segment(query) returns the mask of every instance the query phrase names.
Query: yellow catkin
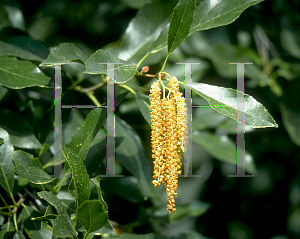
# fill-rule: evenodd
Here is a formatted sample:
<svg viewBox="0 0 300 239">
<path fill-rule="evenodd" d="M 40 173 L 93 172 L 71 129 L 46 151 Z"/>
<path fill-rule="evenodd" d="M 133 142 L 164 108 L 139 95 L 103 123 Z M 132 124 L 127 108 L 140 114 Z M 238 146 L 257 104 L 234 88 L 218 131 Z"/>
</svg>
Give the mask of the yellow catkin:
<svg viewBox="0 0 300 239">
<path fill-rule="evenodd" d="M 175 197 L 177 196 L 178 180 L 178 175 L 181 174 L 181 168 L 182 164 L 181 159 L 182 158 L 181 153 L 185 151 L 185 147 L 187 142 L 187 117 L 185 100 L 179 90 L 178 78 L 174 77 L 169 80 L 169 88 L 170 90 L 168 98 L 161 99 L 161 91 L 158 82 L 154 82 L 151 87 L 150 94 L 151 133 L 152 155 L 154 160 L 153 183 L 156 187 L 161 183 L 165 186 L 168 198 L 168 202 L 167 209 L 170 213 L 174 213 L 176 211 L 175 204 Z"/>
</svg>

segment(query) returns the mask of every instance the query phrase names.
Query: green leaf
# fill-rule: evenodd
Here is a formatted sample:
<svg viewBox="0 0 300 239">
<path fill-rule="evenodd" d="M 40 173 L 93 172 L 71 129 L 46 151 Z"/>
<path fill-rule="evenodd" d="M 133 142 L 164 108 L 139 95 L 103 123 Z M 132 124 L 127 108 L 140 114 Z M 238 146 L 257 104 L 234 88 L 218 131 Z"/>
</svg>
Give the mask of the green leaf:
<svg viewBox="0 0 300 239">
<path fill-rule="evenodd" d="M 191 27 L 189 35 L 197 31 L 209 29 L 229 24 L 235 21 L 240 15 L 243 11 L 251 6 L 261 2 L 264 0 L 227 0 L 217 1 L 205 0 L 200 2 L 200 4 L 196 7 L 194 19 L 193 23 Z"/>
<path fill-rule="evenodd" d="M 109 182 L 109 187 L 105 187 L 103 186 L 105 191 L 108 191 L 120 196 L 130 202 L 135 204 L 142 203 L 144 200 L 143 196 L 140 190 L 139 189 L 139 182 L 137 178 L 133 176 L 128 176 L 124 177 L 116 178 L 111 178 Z"/>
<path fill-rule="evenodd" d="M 148 161 L 145 155 L 143 147 L 141 141 L 139 137 L 131 128 L 127 123 L 118 117 L 116 117 L 115 126 L 115 136 L 117 137 L 124 138 L 120 145 L 116 149 L 116 155 L 119 162 L 131 173 L 138 178 L 139 182 L 139 187 L 144 197 L 147 197 L 149 193 L 150 181 L 150 166 Z"/>
<path fill-rule="evenodd" d="M 72 62 L 76 62 L 84 64 L 88 58 L 82 50 L 74 44 L 72 43 L 62 43 L 57 47 L 52 50 L 47 58 L 44 62 L 39 65 L 42 66 L 52 66 L 56 64 L 69 64 Z"/>
<path fill-rule="evenodd" d="M 31 154 L 28 153 L 21 150 L 15 150 L 11 155 L 14 162 L 16 166 L 22 165 L 26 167 L 30 167 L 34 166 L 42 168 L 42 165 L 40 161 Z"/>
<path fill-rule="evenodd" d="M 290 138 L 296 145 L 300 146 L 300 111 L 298 110 L 293 110 L 289 108 L 282 103 L 280 105 L 280 109 L 282 117 L 283 124 L 285 128 L 288 133 Z"/>
<path fill-rule="evenodd" d="M 78 209 L 77 219 L 83 224 L 88 233 L 93 232 L 103 227 L 106 223 L 108 219 L 108 215 L 106 210 L 105 212 L 104 205 L 98 200 L 93 200 L 91 201 L 85 201 Z"/>
<path fill-rule="evenodd" d="M 63 215 L 59 215 L 55 221 L 54 220 L 53 227 L 53 232 L 52 230 L 53 235 L 57 236 L 58 237 L 68 237 L 77 236 L 76 231 L 73 225 L 67 221 L 67 217 Z"/>
<path fill-rule="evenodd" d="M 1 230 L 0 235 L 0 239 L 7 239 L 8 237 L 11 233 L 11 232 L 15 231 L 15 228 L 13 226 L 9 226 L 9 227 L 10 228 L 6 227 L 5 228 Z"/>
<path fill-rule="evenodd" d="M 2 138 L 0 138 L 0 146 L 4 143 L 4 139 Z"/>
<path fill-rule="evenodd" d="M 66 212 L 62 203 L 57 197 L 50 192 L 44 191 L 37 193 L 39 197 L 43 198 L 44 199 L 53 206 L 55 207 L 59 215 L 54 221 L 53 226 L 53 232 L 52 230 L 53 235 L 57 236 L 58 237 L 69 237 L 76 236 L 76 232 L 74 227 L 70 219 L 67 215 L 67 212 Z"/>
<path fill-rule="evenodd" d="M 291 31 L 287 29 L 283 28 L 283 29 L 280 33 L 280 37 L 282 45 L 283 48 L 291 55 L 299 59 L 300 59 L 300 48 L 299 39 L 297 39 L 297 35 Z"/>
<path fill-rule="evenodd" d="M 102 109 L 98 108 L 95 108 L 88 114 L 84 122 L 74 133 L 70 142 L 68 146 L 76 155 L 79 159 L 83 161 L 85 158 L 88 152 L 92 142 L 99 130 L 101 126 L 102 126 L 106 119 L 106 111 Z"/>
<path fill-rule="evenodd" d="M 115 82 L 122 83 L 124 83 L 129 80 L 133 77 L 135 72 L 136 66 L 129 63 L 125 61 L 115 57 L 110 53 L 101 49 L 100 49 L 96 52 L 87 60 L 86 65 L 86 71 L 83 73 L 92 74 L 107 74 L 107 64 L 98 64 L 101 63 L 116 63 L 114 66 L 115 78 Z M 117 63 L 121 63 L 122 64 L 117 64 Z"/>
<path fill-rule="evenodd" d="M 129 91 L 125 91 L 125 92 L 117 96 L 116 95 L 115 102 L 115 108 L 122 102 L 124 98 L 128 95 Z"/>
<path fill-rule="evenodd" d="M 72 171 L 72 184 L 71 188 L 73 189 L 73 192 L 70 192 L 71 196 L 73 197 L 76 202 L 77 207 L 78 207 L 85 201 L 89 199 L 90 192 L 90 188 L 89 177 L 85 167 L 84 166 L 83 162 L 71 149 L 65 146 L 62 146 L 62 151 L 63 155 L 67 161 Z"/>
<path fill-rule="evenodd" d="M 180 205 L 176 206 L 176 213 L 169 215 L 170 221 L 173 222 L 180 220 L 182 218 L 187 216 L 198 217 L 202 215 L 209 209 L 211 205 L 208 203 L 206 203 L 198 201 L 194 201 L 186 205 Z"/>
<path fill-rule="evenodd" d="M 236 119 L 237 107 L 237 90 L 221 87 L 200 83 L 185 84 L 191 87 L 195 93 L 202 97 L 212 106 L 219 106 L 217 107 L 212 107 L 213 109 L 222 114 L 226 115 L 232 119 Z M 245 115 L 245 125 L 255 128 L 274 127 L 279 127 L 276 123 L 265 107 L 251 96 L 242 92 L 239 93 L 244 94 L 244 101 L 245 111 L 240 113 Z M 223 106 L 227 106 L 231 108 L 222 108 Z M 240 119 L 238 122 L 244 124 Z"/>
<path fill-rule="evenodd" d="M 39 218 L 43 219 L 41 218 L 43 217 L 47 218 L 47 220 L 41 221 L 41 230 L 47 230 L 52 231 L 53 229 L 52 225 L 54 221 L 57 217 L 57 215 L 54 215 L 53 209 L 52 209 L 51 205 L 48 205 L 45 212 L 44 216 L 43 216 Z M 32 220 L 39 220 L 38 217 L 36 218 L 32 218 Z M 52 220 L 53 215 L 54 217 Z"/>
<path fill-rule="evenodd" d="M 22 232 L 20 231 L 16 231 L 16 232 L 13 237 L 13 239 L 26 239 Z"/>
<path fill-rule="evenodd" d="M 0 126 L 0 137 L 4 139 L 4 143 L 0 148 L 0 183 L 3 188 L 12 195 L 14 184 L 14 173 L 13 169 L 14 165 L 11 157 L 11 153 L 12 153 L 14 149 L 9 136 L 7 132 L 3 129 Z"/>
<path fill-rule="evenodd" d="M 162 0 L 155 0 L 145 5 L 136 16 L 129 24 L 124 35 L 124 40 L 122 44 L 118 50 L 118 57 L 122 59 L 129 60 L 133 63 L 138 63 L 140 59 L 147 54 L 147 52 L 151 51 L 150 47 L 160 34 L 162 30 L 166 30 L 172 13 L 175 6 L 179 0 L 160 1 Z"/>
<path fill-rule="evenodd" d="M 34 166 L 33 163 L 34 157 L 33 155 L 28 153 L 21 150 L 17 150 L 13 152 L 12 153 L 11 155 L 16 167 L 22 165 L 26 167 L 29 167 Z"/>
<path fill-rule="evenodd" d="M 57 218 L 57 215 L 53 214 L 50 214 L 46 215 L 38 217 L 32 217 L 31 220 L 35 220 L 39 221 L 44 220 L 52 220 Z"/>
<path fill-rule="evenodd" d="M 211 2 L 211 0 L 203 0 L 195 9 L 195 13 L 193 22 L 188 35 L 189 36 L 196 32 L 196 31 L 205 30 L 229 24 L 236 20 L 244 10 L 251 6 L 264 0 L 240 0 L 242 1 L 234 0 L 236 1 L 227 0 L 217 1 Z M 131 44 L 126 44 L 131 46 L 132 50 L 128 49 L 123 49 L 126 45 L 124 39 L 124 44 L 121 46 L 122 50 L 118 56 L 124 59 L 129 60 L 129 58 L 131 62 L 138 62 L 142 58 L 148 53 L 154 53 L 159 51 L 166 47 L 168 39 L 166 33 L 167 29 L 167 25 L 160 27 L 161 31 L 159 34 L 155 35 L 154 39 L 150 37 L 146 41 L 149 47 L 142 46 L 141 48 L 135 48 L 134 42 L 137 40 L 133 39 L 130 39 L 130 35 L 126 37 L 131 40 Z M 130 24 L 125 33 L 135 32 L 135 27 L 130 28 Z M 141 20 L 144 16 L 141 16 L 137 15 L 137 19 Z M 136 33 L 146 33 L 139 29 Z M 141 36 L 144 42 L 145 36 Z M 169 4 L 173 4 L 173 1 L 169 3 Z M 152 30 L 152 34 L 156 31 Z M 167 13 L 165 16 L 169 17 Z M 154 4 L 155 1 L 151 2 Z M 145 9 L 147 6 L 145 4 Z"/>
<path fill-rule="evenodd" d="M 136 9 L 140 9 L 142 7 L 147 3 L 151 1 L 152 0 L 120 0 L 129 7 L 132 8 Z"/>
<path fill-rule="evenodd" d="M 49 231 L 41 230 L 41 222 L 39 221 L 35 221 L 30 219 L 33 217 L 40 216 L 40 213 L 36 211 L 32 208 L 28 206 L 25 205 L 25 208 L 23 205 L 23 209 L 21 213 L 21 217 L 24 227 L 25 230 L 28 236 L 33 239 L 52 239 L 52 233 Z"/>
<path fill-rule="evenodd" d="M 34 166 L 30 167 L 25 167 L 24 165 L 20 165 L 12 169 L 19 175 L 19 176 L 28 180 L 33 183 L 38 184 L 45 184 L 53 181 L 56 178 L 51 177 L 42 169 L 38 167 Z"/>
<path fill-rule="evenodd" d="M 0 107 L 0 127 L 2 127 L 7 130 L 10 136 L 11 141 L 13 145 L 21 148 L 36 149 L 41 148 L 42 146 L 39 142 L 35 136 L 31 127 L 27 120 L 20 115 L 12 111 L 10 111 L 4 108 Z"/>
<path fill-rule="evenodd" d="M 0 4 L 0 28 L 5 28 L 3 27 L 11 26 L 10 22 L 9 22 L 7 14 L 2 4 Z"/>
<path fill-rule="evenodd" d="M 40 69 L 30 62 L 28 61 L 19 60 L 13 57 L 4 56 L 0 56 L 0 83 L 9 88 L 15 89 L 19 89 L 27 87 L 37 86 L 42 87 L 47 87 L 51 79 L 51 78 L 45 75 Z"/>
<path fill-rule="evenodd" d="M 13 56 L 28 60 L 36 61 L 40 61 L 41 62 L 46 59 L 46 58 L 49 53 L 48 47 L 43 43 L 39 41 L 33 39 L 29 37 L 23 36 L 20 36 L 16 37 L 11 37 L 7 38 L 3 41 L 0 41 L 0 56 Z"/>
<path fill-rule="evenodd" d="M 196 0 L 179 0 L 179 1 L 174 10 L 173 13 L 168 33 L 168 52 L 172 52 L 173 51 L 184 41 L 188 34 L 190 30 L 191 25 L 193 22 L 196 4 Z"/>
<path fill-rule="evenodd" d="M 148 124 L 151 125 L 150 108 L 150 100 L 149 96 L 145 95 L 146 94 L 142 94 L 138 92 L 137 92 L 135 96 L 140 110 L 143 116 Z"/>
<path fill-rule="evenodd" d="M 217 136 L 208 132 L 200 131 L 193 131 L 193 142 L 200 145 L 212 156 L 219 160 L 236 165 L 236 144 L 226 136 Z M 255 174 L 257 172 L 255 164 L 251 155 L 246 151 L 245 154 L 245 171 L 251 174 Z"/>
<path fill-rule="evenodd" d="M 107 212 L 108 208 L 108 206 L 106 202 L 104 200 L 102 196 L 102 193 L 100 185 L 100 180 L 101 180 L 98 176 L 96 177 L 91 179 L 91 180 L 96 186 L 98 193 L 98 199 L 103 205 L 104 211 Z"/>
<path fill-rule="evenodd" d="M 91 233 L 91 234 L 95 235 L 96 233 L 105 234 L 113 234 L 115 233 L 114 229 L 109 220 L 107 220 L 106 224 L 101 228 Z"/>
</svg>

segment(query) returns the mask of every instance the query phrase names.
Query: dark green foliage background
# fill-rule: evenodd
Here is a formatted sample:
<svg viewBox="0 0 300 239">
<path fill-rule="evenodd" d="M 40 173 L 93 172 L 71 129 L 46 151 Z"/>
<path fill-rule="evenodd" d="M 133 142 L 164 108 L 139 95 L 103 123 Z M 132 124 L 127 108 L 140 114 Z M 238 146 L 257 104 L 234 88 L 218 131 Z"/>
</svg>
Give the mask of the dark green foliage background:
<svg viewBox="0 0 300 239">
<path fill-rule="evenodd" d="M 116 174 L 123 174 L 125 178 L 101 178 L 101 189 L 103 198 L 108 206 L 108 214 L 113 226 L 122 232 L 147 235 L 112 236 L 109 238 L 187 238 L 219 238 L 242 239 L 262 238 L 283 239 L 300 238 L 300 93 L 300 32 L 299 1 L 266 0 L 245 10 L 238 19 L 231 24 L 195 33 L 187 38 L 170 56 L 164 71 L 176 76 L 183 82 L 184 68 L 175 62 L 201 62 L 193 67 L 193 82 L 198 82 L 236 89 L 236 67 L 227 62 L 254 62 L 253 67 L 245 66 L 245 92 L 264 105 L 279 127 L 258 129 L 246 128 L 245 140 L 246 152 L 253 159 L 246 162 L 246 170 L 255 176 L 251 178 L 229 178 L 235 171 L 234 158 L 229 163 L 226 157 L 229 150 L 221 142 L 222 134 L 230 143 L 235 142 L 235 121 L 210 109 L 193 109 L 193 131 L 199 131 L 202 140 L 193 142 L 193 174 L 201 174 L 202 178 L 180 178 L 176 205 L 179 209 L 174 215 L 168 215 L 166 208 L 166 195 L 162 186 L 154 188 L 151 183 L 149 198 L 143 198 L 144 191 L 135 176 L 125 168 L 121 158 L 116 160 Z M 130 21 L 147 1 L 112 0 L 108 1 L 84 0 L 80 1 L 62 0 L 34 2 L 5 0 L 0 6 L 11 6 L 20 10 L 24 18 L 24 22 L 13 18 L 8 22 L 0 22 L 0 42 L 12 36 L 29 36 L 44 43 L 44 51 L 38 54 L 44 61 L 52 48 L 67 42 L 76 44 L 89 57 L 99 49 L 115 52 L 122 44 L 122 37 Z M 42 165 L 47 165 L 53 157 L 49 147 L 53 144 L 53 131 L 54 113 L 52 88 L 30 87 L 22 89 L 11 89 L 0 85 L 0 127 L 3 127 L 4 117 L 8 117 L 5 109 L 15 112 L 14 123 L 19 124 L 22 117 L 26 119 L 37 139 L 45 147 L 42 151 L 38 149 L 38 142 L 33 146 L 24 147 L 20 145 L 14 150 L 23 150 L 39 158 Z M 149 163 L 144 165 L 150 173 L 152 167 L 150 141 L 150 127 L 141 112 L 134 95 L 130 93 L 122 95 L 127 90 L 116 84 L 115 91 L 120 103 L 116 108 L 115 116 L 127 122 L 138 135 Z M 81 88 L 88 88 L 102 82 L 100 75 L 82 74 L 85 69 L 83 65 L 73 62 L 62 67 L 63 87 L 62 105 L 89 105 L 94 104 L 88 96 L 77 87 L 70 89 L 76 80 L 83 79 L 79 84 Z M 102 128 L 90 148 L 84 164 L 90 177 L 105 174 L 105 130 Z M 68 145 L 74 132 L 84 121 L 90 110 L 86 109 L 74 110 L 62 109 L 63 144 Z M 39 191 L 51 191 L 52 184 L 41 185 L 25 182 L 19 177 L 15 182 L 13 195 L 26 195 L 26 206 L 36 205 L 35 197 Z M 138 76 L 125 83 L 137 92 L 148 95 L 153 78 Z M 141 66 L 150 65 L 150 74 L 156 74 L 161 68 L 167 52 L 167 48 L 149 57 Z M 101 104 L 106 104 L 106 86 L 95 90 L 94 95 Z M 41 67 L 42 71 L 52 79 L 48 86 L 53 87 L 54 67 Z M 121 145 L 126 126 L 119 124 L 119 129 L 125 129 L 116 138 L 116 149 Z M 193 105 L 208 104 L 193 92 Z M 0 214 L 0 225 L 2 230 L 7 222 L 7 216 Z M 99 198 L 95 184 L 91 192 L 91 199 Z M 1 190 L 1 194 L 6 201 L 11 203 L 10 197 Z M 33 58 L 32 63 L 38 66 L 42 62 Z M 221 150 L 214 150 L 214 145 L 224 146 Z M 23 228 L 20 216 L 18 220 L 19 230 Z M 50 174 L 53 167 L 47 167 L 46 172 Z M 67 184 L 63 184 L 62 191 L 67 191 Z M 12 232 L 8 238 L 12 238 Z"/>
</svg>

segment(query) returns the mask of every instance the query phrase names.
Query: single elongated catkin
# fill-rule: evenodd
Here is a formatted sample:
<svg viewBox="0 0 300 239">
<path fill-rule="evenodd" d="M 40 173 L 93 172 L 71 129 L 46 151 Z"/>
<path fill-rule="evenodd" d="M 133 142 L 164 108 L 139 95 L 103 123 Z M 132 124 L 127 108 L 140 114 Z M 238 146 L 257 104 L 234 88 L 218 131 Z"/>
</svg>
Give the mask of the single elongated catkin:
<svg viewBox="0 0 300 239">
<path fill-rule="evenodd" d="M 174 77 L 169 80 L 169 88 L 170 90 L 168 98 L 161 99 L 161 90 L 158 82 L 154 82 L 151 87 L 150 94 L 151 133 L 152 157 L 154 160 L 153 183 L 156 188 L 158 186 L 162 183 L 165 187 L 167 192 L 169 205 L 167 205 L 167 209 L 170 213 L 174 213 L 176 211 L 175 204 L 175 198 L 177 195 L 178 179 L 178 175 L 181 174 L 181 168 L 182 164 L 181 159 L 182 158 L 181 153 L 185 152 L 185 148 L 187 143 L 187 119 L 185 99 L 179 89 L 178 79 Z"/>
</svg>

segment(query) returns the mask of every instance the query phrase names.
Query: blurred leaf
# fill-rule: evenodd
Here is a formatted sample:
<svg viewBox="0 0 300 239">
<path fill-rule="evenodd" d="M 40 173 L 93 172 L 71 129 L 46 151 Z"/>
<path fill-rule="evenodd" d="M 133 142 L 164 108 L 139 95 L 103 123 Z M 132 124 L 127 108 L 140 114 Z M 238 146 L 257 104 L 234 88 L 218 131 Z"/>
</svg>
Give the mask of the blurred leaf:
<svg viewBox="0 0 300 239">
<path fill-rule="evenodd" d="M 3 129 L 0 126 L 0 137 L 4 139 L 4 144 L 0 146 L 0 183 L 3 188 L 9 193 L 12 194 L 14 185 L 14 173 L 13 169 L 14 165 L 11 157 L 11 153 L 12 153 L 14 149 L 9 136 L 7 132 Z"/>
<path fill-rule="evenodd" d="M 52 66 L 56 64 L 69 64 L 72 62 L 76 62 L 84 64 L 88 58 L 82 50 L 74 44 L 72 43 L 63 43 L 58 46 L 52 50 L 47 58 L 44 62 L 39 65 L 42 66 Z"/>
<path fill-rule="evenodd" d="M 56 178 L 51 177 L 42 169 L 38 167 L 34 166 L 30 167 L 25 167 L 24 165 L 20 165 L 12 169 L 19 175 L 19 176 L 28 180 L 33 183 L 38 184 L 45 184 L 53 181 Z"/>
<path fill-rule="evenodd" d="M 186 232 L 182 232 L 184 233 L 177 234 L 172 237 L 172 239 L 211 239 L 209 238 L 204 236 L 198 232 L 196 231 L 188 231 Z"/>
<path fill-rule="evenodd" d="M 28 236 L 33 239 L 52 239 L 52 233 L 49 231 L 41 230 L 41 222 L 37 221 L 31 220 L 32 217 L 35 217 L 40 215 L 40 213 L 36 211 L 31 207 L 25 205 L 25 208 L 23 205 L 23 209 L 21 213 L 21 217 L 24 227 L 25 230 Z"/>
<path fill-rule="evenodd" d="M 151 125 L 150 108 L 150 99 L 148 95 L 142 94 L 138 92 L 136 92 L 136 99 L 140 110 L 144 118 L 149 125 Z"/>
<path fill-rule="evenodd" d="M 94 200 L 90 201 L 85 201 L 78 209 L 77 219 L 83 224 L 88 233 L 93 232 L 103 227 L 106 223 L 108 219 L 108 215 L 104 208 L 105 207 L 103 203 L 102 203 L 98 200 Z"/>
<path fill-rule="evenodd" d="M 170 222 L 174 222 L 177 221 L 186 216 L 198 217 L 202 215 L 209 209 L 211 205 L 208 203 L 206 203 L 198 201 L 194 201 L 186 205 L 180 205 L 176 206 L 176 212 L 173 214 L 169 215 L 170 221 Z"/>
<path fill-rule="evenodd" d="M 4 143 L 4 139 L 2 138 L 0 138 L 0 146 Z"/>
<path fill-rule="evenodd" d="M 83 73 L 90 74 L 107 74 L 107 64 L 98 64 L 101 63 L 115 63 L 114 67 L 114 71 L 115 77 L 114 82 L 120 83 L 124 83 L 132 78 L 135 72 L 136 66 L 118 58 L 116 58 L 109 52 L 100 49 L 92 55 L 86 62 L 86 71 Z M 120 64 L 117 63 L 122 63 Z"/>
<path fill-rule="evenodd" d="M 13 239 L 26 239 L 22 232 L 20 231 L 16 231 L 16 232 L 13 237 Z"/>
<path fill-rule="evenodd" d="M 88 114 L 84 122 L 74 133 L 70 142 L 68 146 L 80 160 L 84 160 L 88 152 L 92 142 L 94 138 L 103 124 L 106 118 L 106 111 L 102 109 L 99 108 L 95 108 Z"/>
<path fill-rule="evenodd" d="M 118 235 L 114 235 L 110 236 L 110 238 L 117 239 L 156 239 L 155 235 L 154 233 L 142 234 L 132 234 L 126 233 L 122 233 Z"/>
<path fill-rule="evenodd" d="M 135 9 L 139 9 L 143 7 L 146 3 L 151 2 L 151 0 L 120 0 L 129 7 Z"/>
<path fill-rule="evenodd" d="M 127 123 L 118 117 L 115 117 L 115 136 L 123 138 L 122 142 L 116 149 L 116 155 L 119 162 L 131 173 L 138 178 L 139 182 L 139 187 L 144 197 L 147 197 L 149 193 L 150 181 L 150 166 L 148 161 L 145 155 L 143 147 L 141 141 L 139 137 L 131 128 Z"/>
<path fill-rule="evenodd" d="M 40 69 L 30 62 L 28 61 L 19 60 L 13 57 L 4 56 L 0 56 L 0 83 L 9 88 L 15 89 L 19 89 L 27 87 L 37 86 L 41 87 L 45 87 L 50 83 L 51 78 L 45 75 Z"/>
<path fill-rule="evenodd" d="M 226 117 L 227 118 L 223 123 L 219 125 L 219 129 L 222 129 L 226 131 L 230 134 L 242 133 L 241 129 L 239 126 L 239 131 L 237 131 L 237 124 L 236 120 L 231 119 Z M 250 132 L 255 130 L 254 128 L 247 126 L 244 125 L 244 131 L 245 133 Z M 240 124 L 239 122 L 238 124 Z"/>
<path fill-rule="evenodd" d="M 285 128 L 288 133 L 290 138 L 296 145 L 300 146 L 300 123 L 299 125 L 300 119 L 300 111 L 292 110 L 287 107 L 283 104 L 280 104 L 280 108 L 282 117 L 283 124 Z"/>
<path fill-rule="evenodd" d="M 226 115 L 220 114 L 216 111 L 212 109 L 208 104 L 205 108 L 203 106 L 198 108 L 193 108 L 192 116 L 193 118 L 193 122 L 192 120 L 193 126 L 193 130 L 199 129 L 200 130 L 211 128 L 215 128 L 219 126 L 222 122 L 226 121 L 228 118 Z"/>
<path fill-rule="evenodd" d="M 124 40 L 121 46 L 117 49 L 118 53 L 118 57 L 122 59 L 129 60 L 133 63 L 138 63 L 140 59 L 144 57 L 150 50 L 151 44 L 157 39 L 160 34 L 162 30 L 166 30 L 166 26 L 167 26 L 170 20 L 171 15 L 176 4 L 179 0 L 162 1 L 158 0 L 154 0 L 143 7 L 138 13 L 135 18 L 132 19 L 128 26 L 124 35 Z"/>
<path fill-rule="evenodd" d="M 236 165 L 236 146 L 235 142 L 234 142 L 226 136 L 217 136 L 205 131 L 193 131 L 193 142 L 200 145 L 212 156 L 219 160 Z M 246 151 L 245 154 L 245 171 L 251 174 L 255 174 L 256 172 L 256 168 L 255 164 L 251 155 Z"/>
<path fill-rule="evenodd" d="M 123 93 L 117 96 L 116 95 L 115 102 L 115 108 L 122 102 L 124 98 L 128 95 L 129 91 L 127 91 Z"/>
<path fill-rule="evenodd" d="M 39 41 L 33 39 L 29 37 L 23 36 L 17 36 L 19 37 L 14 37 L 6 38 L 5 40 L 1 41 L 0 42 L 0 56 L 13 56 L 28 60 L 37 61 L 41 61 L 45 60 L 49 53 L 48 47 L 43 43 Z"/>
<path fill-rule="evenodd" d="M 283 48 L 291 55 L 299 59 L 300 59 L 300 40 L 299 35 L 297 40 L 297 35 L 295 34 L 291 31 L 287 29 L 282 29 L 282 30 L 280 33 L 280 37 L 282 45 Z"/>
<path fill-rule="evenodd" d="M 215 68 L 219 75 L 223 76 L 223 77 L 236 79 L 237 75 L 237 67 L 235 64 L 230 66 L 229 62 L 244 62 L 255 63 L 253 64 L 249 64 L 245 66 L 245 73 L 244 71 L 245 76 L 252 80 L 256 85 L 260 84 L 267 85 L 269 80 L 262 70 L 255 64 L 261 64 L 260 59 L 257 54 L 253 50 L 249 49 L 245 49 L 226 43 L 221 44 L 210 47 L 208 47 L 200 52 L 200 56 L 211 60 Z"/>
<path fill-rule="evenodd" d="M 107 187 L 103 186 L 105 191 L 109 191 L 117 195 L 118 195 L 128 201 L 135 204 L 140 203 L 144 201 L 143 196 L 140 191 L 139 188 L 139 182 L 137 178 L 133 176 L 125 176 L 127 177 L 117 178 L 111 178 Z"/>
<path fill-rule="evenodd" d="M 0 233 L 0 239 L 7 239 L 8 237 L 11 233 L 11 232 L 15 231 L 15 228 L 14 227 L 10 225 L 8 229 L 8 227 L 2 228 L 2 229 Z"/>
<path fill-rule="evenodd" d="M 20 9 L 12 5 L 3 5 L 3 6 L 5 9 L 9 20 L 11 24 L 14 28 L 19 28 L 17 29 L 25 30 L 25 22 L 24 18 L 23 13 Z"/>
<path fill-rule="evenodd" d="M 74 227 L 69 217 L 66 216 L 67 214 L 65 210 L 61 201 L 54 195 L 50 192 L 44 191 L 37 193 L 39 197 L 43 198 L 44 199 L 53 206 L 55 207 L 59 215 L 54 221 L 53 226 L 53 232 L 52 230 L 53 235 L 57 236 L 58 237 L 69 237 L 76 236 L 76 232 Z"/>
<path fill-rule="evenodd" d="M 33 133 L 33 131 L 27 120 L 20 115 L 12 111 L 10 111 L 4 108 L 0 107 L 0 127 L 2 127 L 7 130 L 10 136 L 11 141 L 13 145 L 22 148 L 37 149 L 42 147 L 42 146 L 37 139 Z"/>
<path fill-rule="evenodd" d="M 76 203 L 77 208 L 85 201 L 89 199 L 90 192 L 90 188 L 89 177 L 82 160 L 69 148 L 65 146 L 62 146 L 62 152 L 72 171 L 72 193 L 69 191 L 71 195 L 74 199 Z"/>
<path fill-rule="evenodd" d="M 0 28 L 4 28 L 5 27 L 10 26 L 10 22 L 9 22 L 7 14 L 2 4 L 0 4 Z"/>
<path fill-rule="evenodd" d="M 226 115 L 232 119 L 236 119 L 237 107 L 237 90 L 221 87 L 200 83 L 185 84 L 191 87 L 195 93 L 202 97 L 212 106 L 219 106 L 217 107 L 211 107 L 215 110 L 222 114 Z M 274 127 L 279 127 L 276 123 L 265 107 L 251 96 L 242 92 L 239 93 L 244 94 L 244 102 L 245 111 L 240 113 L 245 114 L 245 124 L 251 127 L 255 128 Z M 221 108 L 224 106 L 228 106 L 231 108 Z M 239 123 L 244 123 L 240 120 Z"/>
<path fill-rule="evenodd" d="M 195 15 L 196 0 L 179 0 L 179 1 L 174 10 L 173 13 L 169 28 L 168 35 L 168 52 L 172 52 L 173 51 L 184 41 L 188 34 L 190 30 L 191 24 L 193 23 L 194 13 Z"/>
<path fill-rule="evenodd" d="M 205 0 L 200 2 L 200 4 L 196 7 L 194 19 L 193 23 L 191 27 L 189 35 L 190 35 L 197 31 L 204 30 L 230 24 L 238 18 L 243 11 L 251 6 L 261 2 L 264 0 L 241 0 L 237 1 L 227 0 L 219 0 L 217 1 Z"/>
</svg>

